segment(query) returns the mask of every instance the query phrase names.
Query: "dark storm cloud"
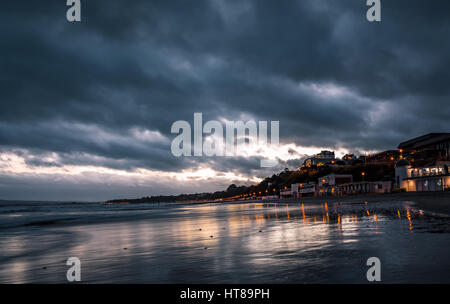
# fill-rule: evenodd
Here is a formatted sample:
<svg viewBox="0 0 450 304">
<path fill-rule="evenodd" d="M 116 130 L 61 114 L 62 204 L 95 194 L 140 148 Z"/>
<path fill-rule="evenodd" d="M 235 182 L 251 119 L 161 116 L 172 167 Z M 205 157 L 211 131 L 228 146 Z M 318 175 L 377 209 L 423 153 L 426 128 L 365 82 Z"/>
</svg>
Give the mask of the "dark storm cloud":
<svg viewBox="0 0 450 304">
<path fill-rule="evenodd" d="M 262 120 L 280 120 L 281 142 L 308 146 L 346 148 L 355 151 L 394 148 L 400 141 L 429 132 L 449 131 L 449 102 L 450 4 L 446 1 L 382 1 L 382 23 L 370 23 L 365 20 L 366 0 L 248 1 L 233 0 L 185 1 L 82 1 L 82 23 L 67 23 L 65 1 L 56 1 L 4 1 L 0 14 L 0 103 L 0 144 L 3 151 L 27 149 L 27 163 L 45 166 L 70 164 L 95 165 L 131 170 L 138 168 L 171 171 L 206 166 L 222 171 L 264 176 L 268 172 L 259 170 L 259 158 L 174 158 L 170 152 L 170 125 L 177 120 L 192 120 L 194 112 L 202 112 L 205 120 L 224 118 L 237 121 L 242 116 Z M 146 141 L 133 134 L 132 130 L 149 130 L 161 135 L 160 139 Z M 53 152 L 60 154 L 57 162 L 46 162 L 41 156 Z"/>
</svg>

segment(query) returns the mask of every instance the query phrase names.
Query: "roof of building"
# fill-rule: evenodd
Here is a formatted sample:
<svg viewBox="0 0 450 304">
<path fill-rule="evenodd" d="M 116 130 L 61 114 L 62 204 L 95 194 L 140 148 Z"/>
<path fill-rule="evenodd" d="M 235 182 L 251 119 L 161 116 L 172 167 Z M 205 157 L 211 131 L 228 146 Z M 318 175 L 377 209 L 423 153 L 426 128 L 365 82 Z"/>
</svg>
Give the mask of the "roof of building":
<svg viewBox="0 0 450 304">
<path fill-rule="evenodd" d="M 400 160 L 396 162 L 395 167 L 401 167 L 408 166 L 412 165 L 410 163 L 407 159 L 400 159 Z"/>
<path fill-rule="evenodd" d="M 429 145 L 443 141 L 448 140 L 450 140 L 450 133 L 430 133 L 425 135 L 414 138 L 403 142 L 398 145 L 399 150 L 400 149 L 414 149 Z"/>
</svg>

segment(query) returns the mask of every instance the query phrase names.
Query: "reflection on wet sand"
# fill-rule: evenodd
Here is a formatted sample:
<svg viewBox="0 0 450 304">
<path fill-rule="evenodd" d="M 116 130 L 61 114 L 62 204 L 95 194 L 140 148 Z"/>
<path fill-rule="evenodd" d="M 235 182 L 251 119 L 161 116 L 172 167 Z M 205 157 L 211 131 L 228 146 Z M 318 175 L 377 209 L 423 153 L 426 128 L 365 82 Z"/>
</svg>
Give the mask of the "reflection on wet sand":
<svg viewBox="0 0 450 304">
<path fill-rule="evenodd" d="M 145 219 L 106 223 L 47 227 L 39 229 L 21 228 L 1 236 L 0 282 L 64 282 L 65 267 L 63 263 L 69 256 L 79 257 L 83 262 L 84 282 L 208 282 L 213 283 L 230 282 L 362 282 L 365 278 L 350 270 L 363 262 L 358 260 L 367 255 L 383 255 L 384 259 L 389 261 L 388 257 L 402 255 L 413 261 L 430 252 L 405 251 L 412 241 L 422 244 L 423 250 L 430 250 L 429 242 L 449 242 L 448 238 L 422 238 L 418 232 L 429 232 L 442 231 L 442 223 L 446 221 L 415 209 L 408 203 L 349 204 L 337 203 L 330 205 L 326 202 L 309 205 L 299 201 L 295 203 L 246 203 L 212 204 L 180 207 L 182 211 L 173 216 L 153 216 Z M 330 271 L 329 263 L 339 265 L 348 272 L 337 273 Z M 436 259 L 446 261 L 447 251 L 438 252 L 432 251 Z M 400 280 L 407 281 L 411 274 L 406 273 Z M 399 273 L 398 266 L 392 266 L 393 273 Z M 441 269 L 448 269 L 448 263 Z"/>
</svg>

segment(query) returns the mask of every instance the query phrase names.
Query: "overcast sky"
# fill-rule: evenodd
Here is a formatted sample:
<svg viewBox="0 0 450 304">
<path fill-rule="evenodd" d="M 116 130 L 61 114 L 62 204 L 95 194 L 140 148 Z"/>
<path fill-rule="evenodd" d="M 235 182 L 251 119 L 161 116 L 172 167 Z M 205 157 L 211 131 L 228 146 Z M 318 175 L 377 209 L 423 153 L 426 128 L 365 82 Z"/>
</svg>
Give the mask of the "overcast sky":
<svg viewBox="0 0 450 304">
<path fill-rule="evenodd" d="M 0 199 L 51 200 L 101 200 L 124 197 L 222 190 L 232 183 L 251 184 L 286 167 L 295 168 L 305 156 L 326 149 L 336 150 L 339 156 L 346 152 L 363 153 L 395 148 L 401 141 L 427 133 L 450 131 L 450 3 L 446 1 L 382 1 L 382 22 L 367 22 L 365 0 L 291 0 L 202 0 L 82 1 L 82 22 L 69 23 L 66 19 L 66 1 L 24 1 L 3 0 L 0 9 Z M 278 167 L 261 169 L 258 154 L 233 157 L 174 157 L 169 150 L 174 134 L 169 133 L 172 123 L 178 120 L 193 121 L 193 112 L 202 112 L 204 120 L 260 120 L 280 122 L 280 144 L 275 154 L 280 160 Z"/>
</svg>

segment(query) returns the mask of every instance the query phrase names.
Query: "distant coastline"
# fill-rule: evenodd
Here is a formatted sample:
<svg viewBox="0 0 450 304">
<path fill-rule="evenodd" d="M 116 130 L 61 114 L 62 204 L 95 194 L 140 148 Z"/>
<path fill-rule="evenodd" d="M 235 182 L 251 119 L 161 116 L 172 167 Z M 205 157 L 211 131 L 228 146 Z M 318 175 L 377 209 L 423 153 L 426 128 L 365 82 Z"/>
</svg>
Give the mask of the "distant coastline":
<svg viewBox="0 0 450 304">
<path fill-rule="evenodd" d="M 194 201 L 184 201 L 184 203 L 198 204 L 211 203 L 216 203 L 220 204 L 227 203 L 273 203 L 275 202 L 280 204 L 303 203 L 332 202 L 352 202 L 356 203 L 367 202 L 371 203 L 384 202 L 389 202 L 410 201 L 414 203 L 417 208 L 430 212 L 448 215 L 450 216 L 450 192 L 402 192 L 400 193 L 372 194 L 361 194 L 342 196 L 324 196 L 314 197 L 274 199 L 266 200 L 226 200 L 218 201 L 214 200 Z M 135 200 L 128 200 L 127 203 L 139 203 Z"/>
</svg>

